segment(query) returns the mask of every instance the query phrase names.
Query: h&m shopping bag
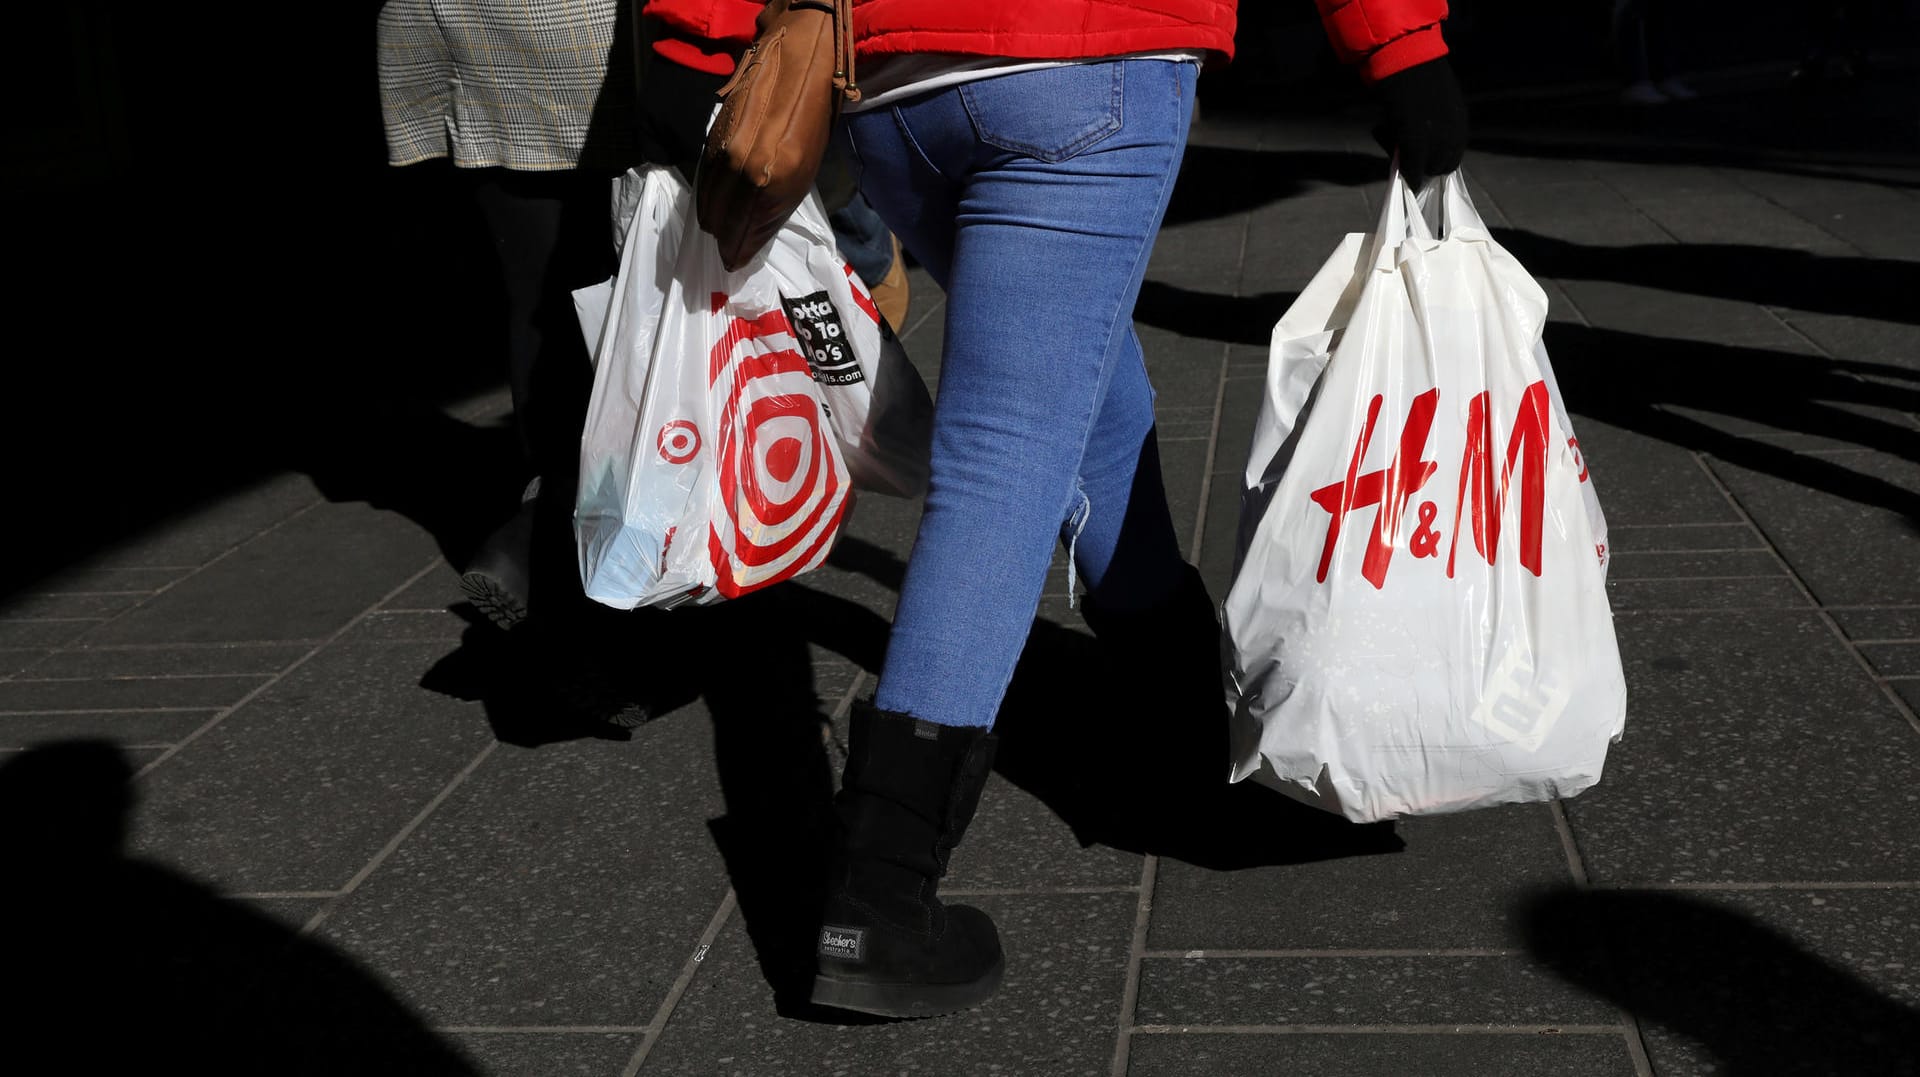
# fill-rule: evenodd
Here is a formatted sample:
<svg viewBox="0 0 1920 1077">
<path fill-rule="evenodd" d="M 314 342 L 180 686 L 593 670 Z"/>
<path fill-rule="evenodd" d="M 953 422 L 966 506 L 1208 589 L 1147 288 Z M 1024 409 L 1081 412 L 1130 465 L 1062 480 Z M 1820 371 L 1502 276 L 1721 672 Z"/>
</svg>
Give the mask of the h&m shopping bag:
<svg viewBox="0 0 1920 1077">
<path fill-rule="evenodd" d="M 932 403 L 926 388 L 855 274 L 839 256 L 819 200 L 811 196 L 763 253 L 735 272 L 724 269 L 714 239 L 693 225 L 691 191 L 671 169 L 653 167 L 623 176 L 614 196 L 621 265 L 613 281 L 575 294 L 583 326 L 595 344 L 595 379 L 583 436 L 575 525 L 583 584 L 590 598 L 617 608 L 715 602 L 771 585 L 819 566 L 832 549 L 855 488 L 912 497 L 925 489 Z"/>
<path fill-rule="evenodd" d="M 1458 173 L 1436 182 L 1441 236 L 1430 233 L 1419 201 L 1396 173 L 1376 233 L 1349 235 L 1274 329 L 1265 394 L 1246 466 L 1235 577 L 1223 609 L 1231 647 L 1235 782 L 1249 777 L 1359 822 L 1575 795 L 1599 780 L 1608 748 L 1624 731 L 1625 687 L 1603 580 L 1608 554 L 1604 519 L 1541 342 L 1548 303 L 1534 280 L 1487 232 Z"/>
</svg>

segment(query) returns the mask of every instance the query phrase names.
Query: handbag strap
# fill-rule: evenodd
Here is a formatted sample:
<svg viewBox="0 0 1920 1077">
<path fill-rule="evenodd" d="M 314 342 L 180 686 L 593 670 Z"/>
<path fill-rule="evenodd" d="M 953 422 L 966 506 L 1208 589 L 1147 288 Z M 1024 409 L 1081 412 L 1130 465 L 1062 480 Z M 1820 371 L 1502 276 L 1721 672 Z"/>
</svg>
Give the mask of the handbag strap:
<svg viewBox="0 0 1920 1077">
<path fill-rule="evenodd" d="M 857 103 L 862 97 L 855 75 L 855 52 L 853 34 L 852 0 L 791 0 L 788 9 L 810 9 L 828 12 L 834 20 L 834 64 L 832 82 L 843 103 Z"/>
</svg>

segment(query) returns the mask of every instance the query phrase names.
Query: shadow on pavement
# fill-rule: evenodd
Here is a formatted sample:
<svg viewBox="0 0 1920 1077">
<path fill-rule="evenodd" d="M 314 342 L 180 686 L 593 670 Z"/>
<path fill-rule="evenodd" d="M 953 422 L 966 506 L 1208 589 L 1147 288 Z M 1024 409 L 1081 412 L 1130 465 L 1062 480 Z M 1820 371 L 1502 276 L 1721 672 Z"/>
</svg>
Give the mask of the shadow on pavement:
<svg viewBox="0 0 1920 1077">
<path fill-rule="evenodd" d="M 60 1059 L 59 1070 L 73 1073 L 154 1072 L 210 1075 L 396 1073 L 451 1077 L 479 1072 L 353 960 L 174 871 L 127 857 L 123 845 L 133 804 L 132 767 L 116 747 L 103 742 L 72 741 L 30 749 L 0 764 L 0 861 L 8 865 L 9 883 L 0 889 L 0 914 L 10 931 L 1 1004 L 8 1020 L 10 1054 L 17 1060 Z"/>
<path fill-rule="evenodd" d="M 1709 244 L 1663 244 L 1617 247 L 1583 246 L 1524 231 L 1495 228 L 1495 238 L 1537 278 L 1611 281 L 1680 293 L 1705 295 L 1797 310 L 1920 325 L 1920 311 L 1910 297 L 1920 293 L 1920 264 L 1902 260 L 1812 254 L 1804 251 L 1753 245 Z M 1887 374 L 1920 383 L 1920 367 L 1910 371 L 1886 370 Z"/>
<path fill-rule="evenodd" d="M 1217 685 L 1175 714 L 1144 708 L 1139 701 L 1154 694 L 1142 679 L 1170 677 L 1168 669 L 1127 669 L 1088 633 L 1037 620 L 1007 695 L 996 730 L 1002 735 L 995 769 L 1007 780 L 1031 793 L 1068 824 L 1083 847 L 1095 844 L 1180 860 L 1209 870 L 1228 871 L 1401 851 L 1405 847 L 1391 822 L 1359 826 L 1250 782 L 1226 784 L 1226 711 Z"/>
<path fill-rule="evenodd" d="M 1735 1077 L 1829 1077 L 1836 1074 L 1909 1074 L 1920 1057 L 1920 1011 L 1884 996 L 1853 975 L 1813 955 L 1777 930 L 1735 911 L 1677 894 L 1561 890 L 1530 897 L 1515 911 L 1530 952 L 1570 982 L 1628 1010 L 1637 1017 L 1695 1041 L 1726 1068 L 1712 1071 Z"/>
<path fill-rule="evenodd" d="M 1920 492 L 1849 467 L 1839 458 L 1802 453 L 1736 431 L 1753 423 L 1772 429 L 1758 433 L 1819 437 L 1920 462 L 1920 431 L 1885 414 L 1920 411 L 1920 371 L 1886 364 L 1667 338 L 1555 321 L 1547 327 L 1544 339 L 1571 412 L 1854 502 L 1899 513 L 1920 529 Z M 1137 320 L 1187 335 L 1263 347 L 1290 297 L 1281 292 L 1242 298 L 1213 295 L 1150 282 L 1143 290 Z M 1709 281 L 1693 283 L 1695 289 L 1718 287 Z M 1695 418 L 1682 412 L 1701 412 L 1715 418 Z M 1817 276 L 1820 259 L 1805 272 Z"/>
<path fill-rule="evenodd" d="M 1337 151 L 1271 150 L 1199 145 L 1188 146 L 1164 222 L 1168 226 L 1232 216 L 1299 195 L 1318 186 L 1356 187 L 1389 179 L 1389 162 L 1385 155 Z"/>
</svg>

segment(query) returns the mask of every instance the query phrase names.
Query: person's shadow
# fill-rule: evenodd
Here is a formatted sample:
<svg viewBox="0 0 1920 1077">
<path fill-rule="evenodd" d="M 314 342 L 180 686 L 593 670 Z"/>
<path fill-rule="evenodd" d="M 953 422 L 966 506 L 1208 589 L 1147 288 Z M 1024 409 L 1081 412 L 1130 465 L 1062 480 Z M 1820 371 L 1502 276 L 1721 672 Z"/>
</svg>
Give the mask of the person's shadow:
<svg viewBox="0 0 1920 1077">
<path fill-rule="evenodd" d="M 6 1014 L 13 1061 L 58 1059 L 61 1073 L 153 1072 L 240 1077 L 262 1073 L 327 1075 L 378 1073 L 462 1077 L 479 1072 L 353 960 L 177 872 L 126 856 L 124 841 L 134 800 L 131 765 L 117 748 L 105 742 L 68 741 L 31 748 L 0 764 L 0 856 L 9 880 L 0 890 L 0 915 L 9 927 L 0 1004 Z"/>
<path fill-rule="evenodd" d="M 1515 911 L 1529 951 L 1566 980 L 1625 1009 L 1641 1019 L 1694 1041 L 1727 1068 L 1713 1071 L 1735 1077 L 1821 1077 L 1920 1073 L 1920 1011 L 1890 998 L 1767 925 L 1735 911 L 1691 897 L 1667 893 L 1559 889 L 1528 896 Z"/>
</svg>

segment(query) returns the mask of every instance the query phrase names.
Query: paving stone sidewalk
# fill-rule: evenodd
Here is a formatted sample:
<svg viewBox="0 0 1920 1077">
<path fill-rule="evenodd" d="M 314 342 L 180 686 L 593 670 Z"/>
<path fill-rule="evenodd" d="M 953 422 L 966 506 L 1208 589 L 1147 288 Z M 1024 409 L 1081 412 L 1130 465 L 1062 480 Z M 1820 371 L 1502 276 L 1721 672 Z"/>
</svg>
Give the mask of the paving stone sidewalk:
<svg viewBox="0 0 1920 1077">
<path fill-rule="evenodd" d="M 1550 348 L 1613 532 L 1611 595 L 1631 699 L 1628 726 L 1600 786 L 1573 800 L 1403 821 L 1394 840 L 1290 846 L 1315 827 L 1253 788 L 1188 849 L 1150 850 L 1104 830 L 1074 791 L 1071 744 L 1024 768 L 1012 739 L 948 887 L 996 916 L 1011 956 L 1003 994 L 977 1012 L 889 1025 L 824 1021 L 793 997 L 790 905 L 805 863 L 781 843 L 818 751 L 816 716 L 839 718 L 872 680 L 917 507 L 865 497 L 831 566 L 735 613 L 689 621 L 685 636 L 619 654 L 633 674 L 685 689 L 628 738 L 560 723 L 515 689 L 513 652 L 462 601 L 432 519 L 334 494 L 300 471 L 249 486 L 38 581 L 0 606 L 0 782 L 15 980 L 50 990 L 84 974 L 107 1005 L 61 1033 L 74 1061 L 127 1049 L 185 1071 L 560 1074 L 1212 1075 L 1285 1073 L 1435 1077 L 1920 1073 L 1920 700 L 1920 163 L 1846 149 L 1767 152 L 1631 125 L 1579 140 L 1539 117 L 1603 106 L 1578 100 L 1488 103 L 1468 171 L 1481 212 L 1551 294 Z M 1203 117 L 1137 313 L 1159 405 L 1166 478 L 1191 556 L 1220 595 L 1230 574 L 1239 485 L 1273 322 L 1345 233 L 1371 227 L 1383 188 L 1381 158 L 1356 117 Z M 1075 727 L 1090 640 L 1056 570 L 1016 692 Z M 940 291 L 918 272 L 905 344 L 932 379 L 943 339 Z M 476 429 L 505 414 L 499 392 L 454 411 Z M 1727 117 L 1773 98 L 1730 85 Z M 118 845 L 123 777 L 135 797 Z"/>
</svg>

